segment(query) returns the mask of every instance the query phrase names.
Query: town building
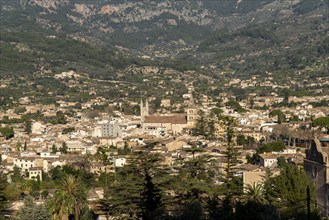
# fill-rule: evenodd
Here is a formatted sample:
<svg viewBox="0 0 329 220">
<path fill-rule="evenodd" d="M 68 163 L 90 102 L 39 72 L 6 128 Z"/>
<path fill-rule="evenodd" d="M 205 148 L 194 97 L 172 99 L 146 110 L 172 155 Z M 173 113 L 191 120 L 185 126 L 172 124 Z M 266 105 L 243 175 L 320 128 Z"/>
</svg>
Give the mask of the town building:
<svg viewBox="0 0 329 220">
<path fill-rule="evenodd" d="M 271 168 L 277 166 L 277 160 L 278 156 L 277 154 L 269 153 L 262 153 L 264 154 L 259 154 L 260 160 L 260 164 L 261 166 Z"/>
<path fill-rule="evenodd" d="M 149 115 L 148 109 L 149 110 L 147 98 L 146 100 L 145 107 L 142 99 L 141 101 L 141 105 L 140 109 L 141 113 L 141 122 L 144 133 L 150 134 L 154 135 L 158 137 L 163 137 L 169 135 L 178 135 L 187 132 L 191 129 L 195 127 L 195 123 L 197 116 L 197 110 L 194 102 L 192 94 L 188 106 L 186 109 L 186 113 L 184 114 L 157 115 Z"/>
<path fill-rule="evenodd" d="M 120 126 L 119 122 L 115 121 L 109 121 L 111 122 L 106 122 L 108 123 L 101 124 L 101 136 L 104 137 L 121 137 L 122 135 L 122 130 Z"/>
<path fill-rule="evenodd" d="M 329 216 L 329 163 L 328 159 L 329 153 L 329 138 L 323 138 L 321 139 L 313 139 L 311 143 L 311 148 L 306 150 L 306 157 L 304 161 L 304 169 L 307 175 L 311 180 L 315 182 L 316 188 L 316 202 L 321 211 L 323 216 Z"/>
</svg>

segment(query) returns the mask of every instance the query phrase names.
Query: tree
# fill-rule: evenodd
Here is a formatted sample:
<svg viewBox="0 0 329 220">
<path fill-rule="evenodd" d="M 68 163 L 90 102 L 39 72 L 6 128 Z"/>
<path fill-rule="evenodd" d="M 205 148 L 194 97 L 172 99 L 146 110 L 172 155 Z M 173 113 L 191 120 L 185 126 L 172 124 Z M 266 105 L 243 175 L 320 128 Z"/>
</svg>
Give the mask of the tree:
<svg viewBox="0 0 329 220">
<path fill-rule="evenodd" d="M 62 134 L 67 134 L 71 132 L 74 132 L 75 130 L 75 128 L 73 127 L 66 127 L 68 128 L 64 128 L 62 132 Z"/>
<path fill-rule="evenodd" d="M 183 151 L 192 153 L 193 160 L 195 157 L 195 153 L 199 152 L 203 152 L 204 150 L 204 149 L 200 147 L 193 146 L 190 148 L 182 148 Z"/>
<path fill-rule="evenodd" d="M 282 92 L 284 97 L 283 102 L 284 104 L 288 104 L 289 102 L 289 90 L 288 89 L 284 89 Z"/>
<path fill-rule="evenodd" d="M 32 123 L 30 119 L 29 119 L 25 121 L 25 131 L 27 134 L 31 134 L 32 130 Z"/>
<path fill-rule="evenodd" d="M 223 112 L 223 110 L 219 108 L 215 108 L 217 107 L 213 108 L 212 107 L 211 112 L 215 115 L 221 115 Z"/>
<path fill-rule="evenodd" d="M 269 115 L 270 118 L 275 117 L 277 117 L 277 122 L 280 124 L 284 122 L 286 122 L 286 117 L 284 113 L 280 110 L 274 110 L 270 112 Z"/>
<path fill-rule="evenodd" d="M 41 220 L 49 220 L 51 216 L 50 215 L 50 214 L 44 205 L 39 205 L 35 204 L 32 197 L 31 196 L 27 196 L 24 200 L 24 205 L 20 208 L 19 213 L 19 218 L 22 219 Z"/>
<path fill-rule="evenodd" d="M 67 154 L 68 152 L 68 148 L 66 142 L 63 142 L 61 148 L 60 146 L 59 151 L 63 154 Z"/>
<path fill-rule="evenodd" d="M 56 154 L 58 151 L 57 147 L 54 143 L 52 146 L 51 152 L 52 154 Z"/>
<path fill-rule="evenodd" d="M 314 127 L 318 126 L 326 129 L 327 130 L 326 133 L 329 134 L 329 116 L 325 117 L 321 117 L 317 118 L 312 122 L 312 126 L 316 126 Z"/>
<path fill-rule="evenodd" d="M 281 156 L 277 158 L 277 165 L 280 167 L 284 167 L 288 165 L 287 161 L 286 160 L 283 156 Z"/>
<path fill-rule="evenodd" d="M 225 152 L 224 153 L 226 160 L 227 166 L 226 164 L 225 171 L 226 173 L 225 180 L 227 192 L 225 192 L 229 195 L 234 194 L 240 194 L 242 189 L 241 182 L 239 178 L 235 176 L 236 172 L 236 167 L 239 162 L 238 158 L 239 152 L 236 146 L 233 145 L 232 142 L 234 136 L 234 132 L 232 128 L 228 127 L 227 132 L 227 148 Z"/>
<path fill-rule="evenodd" d="M 259 154 L 266 152 L 270 152 L 274 151 L 278 152 L 282 151 L 286 148 L 284 143 L 281 141 L 275 141 L 265 144 L 262 145 L 256 148 L 256 153 Z"/>
<path fill-rule="evenodd" d="M 86 201 L 86 196 L 82 189 L 80 185 L 81 184 L 80 179 L 72 175 L 65 175 L 61 182 L 62 188 L 63 191 L 67 192 L 70 197 L 72 198 L 74 209 L 74 215 L 76 220 L 79 220 L 79 216 L 83 206 Z"/>
<path fill-rule="evenodd" d="M 81 213 L 81 211 L 86 203 L 86 196 L 85 191 L 82 186 L 79 178 L 73 175 L 69 174 L 65 174 L 60 182 L 60 188 L 48 202 L 47 206 L 51 211 L 54 219 L 68 219 L 70 215 L 74 215 L 74 219 L 78 220 Z"/>
<path fill-rule="evenodd" d="M 72 198 L 65 192 L 60 190 L 58 191 L 56 191 L 54 195 L 47 201 L 47 205 L 46 205 L 48 209 L 52 214 L 52 218 L 55 220 L 68 220 L 71 213 L 74 213 L 74 210 Z"/>
<path fill-rule="evenodd" d="M 253 109 L 255 106 L 255 102 L 252 96 L 249 100 L 249 105 L 250 109 Z"/>
<path fill-rule="evenodd" d="M 279 176 L 271 177 L 267 178 L 265 185 L 265 196 L 268 198 L 269 202 L 279 208 L 281 215 L 282 219 L 289 219 L 293 217 L 297 217 L 299 219 L 306 216 L 307 188 L 309 187 L 311 191 L 311 200 L 315 202 L 315 187 L 313 183 L 309 180 L 304 171 L 299 169 L 296 165 L 289 164 L 286 166 L 281 167 L 280 174 Z M 312 211 L 314 212 L 317 210 L 313 204 L 312 207 Z"/>
<path fill-rule="evenodd" d="M 204 111 L 199 110 L 201 111 L 198 112 L 198 116 L 196 120 L 196 125 L 194 131 L 194 135 L 200 135 L 204 136 L 206 133 L 207 125 L 207 121 Z"/>
<path fill-rule="evenodd" d="M 265 204 L 249 200 L 249 201 L 245 202 L 239 201 L 241 202 L 238 202 L 235 208 L 235 214 L 234 212 L 235 219 L 252 220 L 258 219 L 275 220 L 279 220 L 280 216 L 278 210 L 273 205 L 269 204 Z"/>
<path fill-rule="evenodd" d="M 264 204 L 268 203 L 269 202 L 265 199 L 264 192 L 262 184 L 256 184 L 255 182 L 251 185 L 247 185 L 246 191 L 246 195 L 247 201 L 249 201 L 257 203 Z"/>
<path fill-rule="evenodd" d="M 154 184 L 152 176 L 149 174 L 148 170 L 144 170 L 144 180 L 143 189 L 141 195 L 141 201 L 142 219 L 145 220 L 152 220 L 157 216 L 159 216 L 160 209 L 162 204 L 161 198 L 160 189 Z"/>
<path fill-rule="evenodd" d="M 231 108 L 240 113 L 243 112 L 247 111 L 246 110 L 240 106 L 242 105 L 239 104 L 239 102 L 233 100 L 229 100 L 229 101 L 225 103 L 225 105 Z"/>
<path fill-rule="evenodd" d="M 108 170 L 108 166 L 112 164 L 112 159 L 108 154 L 108 150 L 107 150 L 103 147 L 99 147 L 97 150 L 96 155 L 98 159 L 99 160 L 100 160 L 105 167 L 105 179 L 104 194 L 107 195 L 106 191 L 108 188 L 108 176 L 107 174 Z"/>
<path fill-rule="evenodd" d="M 115 178 L 106 191 L 108 195 L 104 195 L 104 199 L 100 201 L 102 205 L 102 210 L 107 211 L 115 216 L 120 216 L 126 219 L 135 219 L 139 218 L 148 219 L 156 219 L 160 216 L 162 216 L 161 206 L 162 202 L 162 191 L 159 186 L 160 186 L 159 181 L 164 174 L 164 170 L 162 167 L 161 162 L 163 158 L 155 154 L 151 154 L 147 152 L 133 154 L 131 158 L 131 163 L 117 170 Z"/>
<path fill-rule="evenodd" d="M 226 160 L 227 166 L 226 164 L 225 170 L 226 174 L 225 175 L 226 193 L 229 195 L 234 195 L 241 194 L 242 192 L 242 187 L 241 178 L 237 177 L 236 174 L 236 167 L 239 162 L 238 158 L 239 152 L 237 148 L 237 147 L 229 145 L 224 153 Z"/>
<path fill-rule="evenodd" d="M 24 145 L 24 146 L 23 150 L 26 151 L 27 151 L 27 142 L 25 140 Z"/>
<path fill-rule="evenodd" d="M 0 127 L 0 132 L 7 140 L 13 137 L 14 137 L 14 132 L 13 127 L 5 126 L 7 127 Z"/>
<path fill-rule="evenodd" d="M 226 134 L 227 144 L 228 146 L 232 145 L 233 138 L 234 136 L 234 132 L 232 128 L 231 127 L 227 127 Z"/>
<path fill-rule="evenodd" d="M 19 168 L 16 166 L 14 166 L 13 171 L 10 177 L 11 181 L 15 183 L 21 181 L 22 179 L 20 168 Z"/>
<path fill-rule="evenodd" d="M 9 204 L 8 199 L 5 192 L 8 185 L 7 180 L 7 175 L 5 175 L 1 170 L 0 173 L 0 216 L 2 216 L 4 211 L 7 209 Z"/>
<path fill-rule="evenodd" d="M 255 142 L 256 142 L 254 138 L 249 136 L 245 137 L 245 136 L 240 134 L 240 135 L 237 136 L 237 145 L 242 145 L 249 146 L 253 144 L 255 144 Z"/>
</svg>

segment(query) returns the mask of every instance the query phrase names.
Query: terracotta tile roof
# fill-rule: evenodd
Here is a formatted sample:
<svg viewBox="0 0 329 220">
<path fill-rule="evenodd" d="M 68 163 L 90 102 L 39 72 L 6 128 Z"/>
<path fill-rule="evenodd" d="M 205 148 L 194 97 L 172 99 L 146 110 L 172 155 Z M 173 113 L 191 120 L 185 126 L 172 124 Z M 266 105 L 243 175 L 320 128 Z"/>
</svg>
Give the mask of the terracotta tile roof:
<svg viewBox="0 0 329 220">
<path fill-rule="evenodd" d="M 264 159 L 275 159 L 279 157 L 278 155 L 270 153 L 262 153 L 264 154 L 259 154 L 260 157 Z"/>
<path fill-rule="evenodd" d="M 187 124 L 187 122 L 186 115 L 173 115 L 171 116 L 145 116 L 145 120 L 144 123 L 163 123 L 180 124 Z"/>
</svg>

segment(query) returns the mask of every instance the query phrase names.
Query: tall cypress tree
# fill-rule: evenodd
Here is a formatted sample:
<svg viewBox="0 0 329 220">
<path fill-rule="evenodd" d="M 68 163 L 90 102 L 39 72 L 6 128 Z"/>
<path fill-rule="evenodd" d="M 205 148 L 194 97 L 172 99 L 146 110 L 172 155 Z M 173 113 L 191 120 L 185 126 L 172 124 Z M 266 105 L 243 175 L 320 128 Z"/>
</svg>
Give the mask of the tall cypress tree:
<svg viewBox="0 0 329 220">
<path fill-rule="evenodd" d="M 9 204 L 8 199 L 7 199 L 5 194 L 5 190 L 8 184 L 7 181 L 7 177 L 1 170 L 0 173 L 0 220 L 2 215 L 3 217 L 3 212 L 7 209 Z"/>
<path fill-rule="evenodd" d="M 226 160 L 226 164 L 227 162 L 225 169 L 226 174 L 225 176 L 226 190 L 226 194 L 229 195 L 235 195 L 240 194 L 242 193 L 242 189 L 241 178 L 240 178 L 235 175 L 236 173 L 236 167 L 239 162 L 238 158 L 239 154 L 239 152 L 237 148 L 233 143 L 234 133 L 232 128 L 228 127 L 227 132 L 227 148 L 225 152 L 224 153 Z"/>
<path fill-rule="evenodd" d="M 161 209 L 160 211 L 161 205 L 161 198 L 160 189 L 154 184 L 152 176 L 151 176 L 147 170 L 144 170 L 145 176 L 144 175 L 144 180 L 143 189 L 141 195 L 142 200 L 141 201 L 142 219 L 145 220 L 152 220 L 160 217 L 161 215 Z"/>
</svg>

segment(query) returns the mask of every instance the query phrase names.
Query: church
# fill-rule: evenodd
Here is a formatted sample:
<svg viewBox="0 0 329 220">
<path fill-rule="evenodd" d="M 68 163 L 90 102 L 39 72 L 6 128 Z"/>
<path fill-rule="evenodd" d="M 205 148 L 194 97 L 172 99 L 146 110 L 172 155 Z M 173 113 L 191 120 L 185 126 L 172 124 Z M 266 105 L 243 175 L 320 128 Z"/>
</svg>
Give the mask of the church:
<svg viewBox="0 0 329 220">
<path fill-rule="evenodd" d="M 323 216 L 329 216 L 329 163 L 328 159 L 329 153 L 329 135 L 323 136 L 312 140 L 311 144 L 311 148 L 306 150 L 306 158 L 304 161 L 304 169 L 307 175 L 311 180 L 315 182 L 316 189 L 317 193 L 316 202 L 318 207 L 321 211 Z"/>
<path fill-rule="evenodd" d="M 197 116 L 197 109 L 194 102 L 192 94 L 185 114 L 181 114 L 159 115 L 149 115 L 149 105 L 146 97 L 145 104 L 142 98 L 141 101 L 140 107 L 141 117 L 141 123 L 144 133 L 151 134 L 159 137 L 163 137 L 169 134 L 172 135 L 179 135 L 184 133 L 188 133 L 195 127 L 195 123 Z"/>
</svg>

